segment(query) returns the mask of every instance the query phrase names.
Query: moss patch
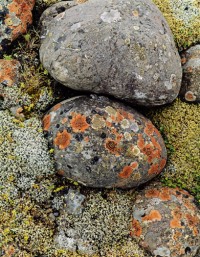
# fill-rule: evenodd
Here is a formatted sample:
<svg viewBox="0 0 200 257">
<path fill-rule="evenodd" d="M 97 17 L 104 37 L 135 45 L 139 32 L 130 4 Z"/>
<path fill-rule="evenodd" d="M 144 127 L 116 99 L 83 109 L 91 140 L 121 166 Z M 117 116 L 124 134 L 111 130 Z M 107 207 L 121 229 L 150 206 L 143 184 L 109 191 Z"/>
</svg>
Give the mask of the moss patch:
<svg viewBox="0 0 200 257">
<path fill-rule="evenodd" d="M 153 111 L 148 115 L 163 134 L 168 152 L 168 162 L 164 172 L 162 176 L 162 180 L 166 185 L 171 186 L 177 186 L 185 189 L 191 192 L 198 200 L 200 202 L 200 132 L 200 105 L 190 104 L 183 102 L 178 98 L 171 106 L 163 107 Z"/>
<path fill-rule="evenodd" d="M 198 0 L 180 0 L 153 0 L 153 1 L 158 7 L 163 14 L 167 21 L 171 29 L 174 36 L 175 41 L 177 45 L 180 50 L 187 48 L 191 45 L 196 43 L 200 41 L 200 4 Z"/>
</svg>

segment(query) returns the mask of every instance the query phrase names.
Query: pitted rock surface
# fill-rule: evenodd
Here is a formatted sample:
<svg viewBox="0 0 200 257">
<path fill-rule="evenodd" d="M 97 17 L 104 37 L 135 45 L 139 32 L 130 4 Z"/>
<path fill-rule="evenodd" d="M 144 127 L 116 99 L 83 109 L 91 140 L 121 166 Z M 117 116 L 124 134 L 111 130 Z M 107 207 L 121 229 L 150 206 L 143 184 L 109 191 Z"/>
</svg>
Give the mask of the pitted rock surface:
<svg viewBox="0 0 200 257">
<path fill-rule="evenodd" d="M 43 118 L 44 130 L 47 132 L 50 146 L 54 148 L 54 154 L 58 172 L 60 174 L 65 174 L 67 178 L 77 181 L 87 186 L 96 187 L 104 187 L 109 188 L 113 187 L 128 188 L 140 185 L 151 179 L 161 172 L 166 162 L 166 151 L 164 143 L 160 134 L 150 121 L 133 109 L 122 104 L 110 100 L 104 97 L 93 96 L 89 97 L 85 96 L 79 96 L 62 102 L 54 106 Z"/>
<path fill-rule="evenodd" d="M 187 191 L 176 188 L 163 187 L 155 183 L 150 186 L 145 188 L 137 197 L 134 206 L 131 235 L 138 241 L 142 247 L 150 252 L 153 256 L 170 257 L 186 256 L 195 257 L 199 256 L 197 252 L 200 250 L 200 213 L 194 202 L 194 198 Z"/>
<path fill-rule="evenodd" d="M 182 86 L 180 94 L 186 101 L 191 102 L 200 102 L 200 45 L 197 45 L 192 47 L 185 52 L 182 57 L 183 67 L 183 77 Z"/>
<path fill-rule="evenodd" d="M 175 46 L 171 32 L 164 18 L 159 10 L 152 2 L 138 0 L 125 1 L 115 0 L 111 2 L 106 0 L 92 0 L 83 4 L 75 6 L 63 12 L 52 19 L 48 24 L 40 50 L 40 59 L 44 66 L 56 80 L 68 87 L 78 90 L 84 90 L 97 93 L 109 94 L 132 103 L 149 106 L 156 105 L 161 105 L 173 101 L 179 93 L 181 81 L 181 65 L 179 56 Z"/>
<path fill-rule="evenodd" d="M 1 55 L 3 49 L 7 47 L 9 43 L 16 39 L 18 36 L 26 32 L 27 26 L 27 25 L 32 23 L 32 14 L 31 12 L 34 6 L 35 2 L 35 0 L 2 0 L 0 4 L 0 17 L 1 21 L 0 34 L 0 53 Z"/>
</svg>

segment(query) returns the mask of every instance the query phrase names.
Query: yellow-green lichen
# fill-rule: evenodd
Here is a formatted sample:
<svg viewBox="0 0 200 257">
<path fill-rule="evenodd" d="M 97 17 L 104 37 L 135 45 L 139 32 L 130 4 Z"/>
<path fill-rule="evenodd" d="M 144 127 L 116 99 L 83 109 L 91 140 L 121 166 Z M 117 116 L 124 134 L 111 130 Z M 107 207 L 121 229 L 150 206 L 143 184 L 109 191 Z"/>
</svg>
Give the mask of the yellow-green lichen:
<svg viewBox="0 0 200 257">
<path fill-rule="evenodd" d="M 163 174 L 163 182 L 169 186 L 177 186 L 185 189 L 189 191 L 194 194 L 196 198 L 200 201 L 200 132 L 200 104 L 190 104 L 183 102 L 178 98 L 172 105 L 165 107 L 160 108 L 151 112 L 149 116 L 157 127 L 160 129 L 166 142 L 166 146 L 168 151 L 168 161 L 167 165 Z"/>
<path fill-rule="evenodd" d="M 158 7 L 161 11 L 166 19 L 171 29 L 174 36 L 175 41 L 180 50 L 187 48 L 191 45 L 196 43 L 200 41 L 200 2 L 197 0 L 180 0 L 153 0 L 153 1 Z"/>
</svg>

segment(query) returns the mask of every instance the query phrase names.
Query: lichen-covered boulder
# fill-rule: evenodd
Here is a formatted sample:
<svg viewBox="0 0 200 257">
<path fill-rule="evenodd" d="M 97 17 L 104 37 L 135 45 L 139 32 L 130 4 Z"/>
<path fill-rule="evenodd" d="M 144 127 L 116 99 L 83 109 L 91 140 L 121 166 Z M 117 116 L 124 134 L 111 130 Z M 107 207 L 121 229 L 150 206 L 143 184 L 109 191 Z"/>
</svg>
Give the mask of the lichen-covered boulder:
<svg viewBox="0 0 200 257">
<path fill-rule="evenodd" d="M 167 21 L 171 29 L 176 43 L 179 49 L 182 50 L 200 41 L 200 10 L 199 1 L 195 0 L 153 0 L 153 1 L 159 8 L 163 14 Z"/>
<path fill-rule="evenodd" d="M 34 6 L 35 2 L 35 0 L 21 0 L 23 1 L 15 0 L 2 0 L 0 6 L 0 16 L 2 23 L 1 22 L 0 33 L 0 55 L 4 48 L 8 46 L 8 44 L 14 40 L 20 35 L 26 32 L 27 26 L 28 25 L 32 23 L 32 14 L 31 12 Z"/>
<path fill-rule="evenodd" d="M 132 103 L 149 106 L 160 105 L 171 102 L 175 99 L 179 92 L 181 81 L 181 67 L 180 58 L 176 49 L 170 29 L 161 13 L 158 9 L 152 2 L 137 0 L 125 1 L 115 0 L 111 2 L 104 0 L 92 0 L 83 4 L 77 5 L 61 13 L 52 19 L 47 25 L 47 34 L 44 36 L 40 50 L 40 59 L 44 66 L 56 80 L 68 87 L 78 90 L 84 90 L 96 93 L 108 94 Z"/>
<path fill-rule="evenodd" d="M 189 49 L 183 54 L 182 53 L 183 71 L 183 76 L 182 85 L 181 89 L 180 94 L 186 101 L 191 102 L 200 102 L 200 44 L 195 46 L 194 46 Z"/>
<path fill-rule="evenodd" d="M 59 174 L 65 174 L 68 178 L 79 182 L 85 185 L 93 187 L 105 187 L 109 188 L 114 187 L 128 188 L 139 185 L 151 179 L 161 172 L 166 162 L 166 151 L 164 143 L 160 134 L 150 121 L 133 109 L 104 97 L 93 96 L 89 97 L 85 96 L 79 96 L 62 102 L 54 106 L 43 118 L 44 130 L 47 132 L 50 145 L 54 150 L 54 156 Z"/>
<path fill-rule="evenodd" d="M 194 203 L 194 198 L 186 191 L 175 188 L 162 187 L 159 185 L 154 184 L 142 190 L 136 199 L 133 212 L 132 229 L 131 234 L 139 242 L 142 247 L 150 252 L 154 256 L 167 257 L 190 256 L 196 256 L 198 249 L 200 249 L 200 213 Z"/>
</svg>

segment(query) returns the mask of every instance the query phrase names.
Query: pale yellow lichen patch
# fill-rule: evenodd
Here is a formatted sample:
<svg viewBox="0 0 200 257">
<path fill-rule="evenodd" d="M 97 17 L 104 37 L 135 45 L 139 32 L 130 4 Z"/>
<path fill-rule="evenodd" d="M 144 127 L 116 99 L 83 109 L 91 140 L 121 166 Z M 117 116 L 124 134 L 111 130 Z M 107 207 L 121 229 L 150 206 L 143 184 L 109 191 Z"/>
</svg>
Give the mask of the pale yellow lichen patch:
<svg viewBox="0 0 200 257">
<path fill-rule="evenodd" d="M 110 115 L 116 116 L 117 115 L 117 111 L 112 107 L 111 106 L 107 106 L 105 109 L 106 112 Z"/>
<path fill-rule="evenodd" d="M 126 132 L 124 133 L 124 137 L 127 141 L 131 141 L 132 137 L 130 133 Z"/>
<path fill-rule="evenodd" d="M 130 124 L 128 120 L 127 119 L 123 119 L 120 124 L 123 129 L 125 129 L 130 127 Z"/>
<path fill-rule="evenodd" d="M 97 129 L 97 130 L 102 128 L 105 127 L 106 124 L 104 118 L 98 114 L 95 114 L 92 118 L 92 122 L 91 126 L 93 129 Z"/>
</svg>

